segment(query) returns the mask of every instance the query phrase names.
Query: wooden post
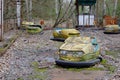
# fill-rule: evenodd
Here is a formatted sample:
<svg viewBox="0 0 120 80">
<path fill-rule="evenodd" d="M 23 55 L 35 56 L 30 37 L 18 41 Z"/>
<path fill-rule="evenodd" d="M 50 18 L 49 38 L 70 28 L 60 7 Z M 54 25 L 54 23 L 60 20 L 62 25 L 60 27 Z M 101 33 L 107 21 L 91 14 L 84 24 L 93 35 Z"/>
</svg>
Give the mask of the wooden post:
<svg viewBox="0 0 120 80">
<path fill-rule="evenodd" d="M 4 0 L 0 0 L 0 41 L 4 40 L 3 39 L 3 31 L 4 33 L 3 24 L 3 10 Z"/>
</svg>

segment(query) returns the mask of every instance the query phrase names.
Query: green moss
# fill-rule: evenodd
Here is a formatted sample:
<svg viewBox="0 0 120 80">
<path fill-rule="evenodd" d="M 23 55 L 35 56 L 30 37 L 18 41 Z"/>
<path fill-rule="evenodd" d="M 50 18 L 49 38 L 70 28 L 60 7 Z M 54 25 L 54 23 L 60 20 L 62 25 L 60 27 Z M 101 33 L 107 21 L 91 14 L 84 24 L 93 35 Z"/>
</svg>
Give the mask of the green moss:
<svg viewBox="0 0 120 80">
<path fill-rule="evenodd" d="M 31 63 L 31 64 L 33 68 L 33 72 L 34 74 L 33 75 L 29 75 L 28 78 L 30 78 L 30 80 L 38 79 L 39 80 L 45 80 L 47 75 L 46 76 L 47 69 L 45 68 L 41 68 L 43 69 L 39 68 L 39 62 L 35 61 Z"/>
<path fill-rule="evenodd" d="M 32 75 L 28 76 L 28 79 L 31 80 L 36 80 L 34 79 L 41 80 L 46 80 L 46 76 L 44 75 L 34 74 L 36 75 Z"/>
<path fill-rule="evenodd" d="M 4 52 L 4 48 L 0 48 L 0 54 L 3 50 Z"/>
<path fill-rule="evenodd" d="M 0 56 L 2 56 L 7 50 L 14 42 L 20 34 L 17 34 L 13 36 L 7 40 L 5 42 L 1 48 L 0 49 Z"/>
<path fill-rule="evenodd" d="M 35 72 L 46 72 L 46 68 L 41 68 L 43 69 L 39 68 L 39 63 L 36 61 L 32 62 L 31 64 L 33 67 Z"/>
<path fill-rule="evenodd" d="M 16 80 L 23 80 L 25 79 L 19 78 Z"/>
<path fill-rule="evenodd" d="M 118 56 L 120 52 L 119 50 L 117 51 L 105 51 L 106 55 L 109 55 L 115 57 L 113 58 L 118 58 Z"/>
<path fill-rule="evenodd" d="M 92 71 L 99 71 L 106 70 L 111 72 L 109 73 L 113 73 L 115 71 L 116 67 L 112 65 L 108 64 L 107 60 L 103 59 L 101 63 L 100 64 L 104 66 L 103 68 L 101 67 L 102 68 L 95 66 L 87 68 L 65 68 L 68 70 L 73 71 L 77 71 L 77 72 L 85 70 Z M 56 66 L 58 68 L 62 68 L 57 66 Z"/>
<path fill-rule="evenodd" d="M 41 28 L 37 27 L 28 27 L 27 30 L 28 33 L 33 34 L 39 33 L 43 30 Z"/>
<path fill-rule="evenodd" d="M 105 66 L 107 70 L 111 72 L 109 73 L 113 73 L 116 69 L 116 67 L 107 63 L 107 60 L 103 60 L 101 64 L 104 65 L 104 68 Z M 115 58 L 119 58 L 119 56 L 118 56 L 120 52 L 120 50 L 116 51 L 108 51 L 104 52 L 107 53 L 105 54 L 111 56 Z"/>
<path fill-rule="evenodd" d="M 94 67 L 90 67 L 92 68 L 88 68 L 85 70 L 92 70 L 95 71 L 93 70 L 97 71 L 101 70 L 99 71 L 104 70 L 104 68 Z"/>
<path fill-rule="evenodd" d="M 36 61 L 35 61 L 31 63 L 32 67 L 37 68 L 39 67 L 39 63 Z"/>
<path fill-rule="evenodd" d="M 107 60 L 103 59 L 104 60 L 100 63 L 106 68 L 106 70 L 110 71 L 110 73 L 113 73 L 116 69 L 116 67 L 112 65 L 108 64 Z"/>
<path fill-rule="evenodd" d="M 37 45 L 37 49 L 38 49 L 42 46 L 39 45 Z"/>
<path fill-rule="evenodd" d="M 94 67 L 90 67 L 88 68 L 68 68 L 68 70 L 73 71 L 81 71 L 85 70 L 94 71 L 100 71 L 105 69 L 103 68 Z"/>
</svg>

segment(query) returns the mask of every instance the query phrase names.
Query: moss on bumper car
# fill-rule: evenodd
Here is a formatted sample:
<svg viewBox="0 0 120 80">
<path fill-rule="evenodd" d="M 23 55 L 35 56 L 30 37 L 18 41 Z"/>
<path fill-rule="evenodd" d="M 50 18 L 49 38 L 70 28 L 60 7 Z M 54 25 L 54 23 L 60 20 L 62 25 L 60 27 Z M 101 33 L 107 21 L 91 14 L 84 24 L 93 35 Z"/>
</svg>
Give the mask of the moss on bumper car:
<svg viewBox="0 0 120 80">
<path fill-rule="evenodd" d="M 30 26 L 28 25 L 34 25 L 34 23 L 33 22 L 23 21 L 22 24 L 22 29 L 26 29 Z"/>
<path fill-rule="evenodd" d="M 74 37 L 74 40 L 73 37 L 69 37 L 71 38 L 66 39 L 64 44 L 62 45 L 57 53 L 58 53 L 58 57 L 57 55 L 58 58 L 56 58 L 56 64 L 63 67 L 87 67 L 95 65 L 95 64 L 100 62 L 100 61 L 103 59 L 99 58 L 100 49 L 98 43 L 92 41 L 96 41 L 95 39 L 97 38 L 89 38 L 90 40 L 89 39 L 88 41 L 88 37 L 80 38 L 82 37 Z"/>
<path fill-rule="evenodd" d="M 39 33 L 43 30 L 41 25 L 33 24 L 35 23 L 31 22 L 23 21 L 22 24 L 22 28 L 26 30 L 27 30 L 28 33 L 33 34 Z"/>
<path fill-rule="evenodd" d="M 43 30 L 38 27 L 28 27 L 27 30 L 28 33 L 33 34 L 39 33 Z"/>
</svg>

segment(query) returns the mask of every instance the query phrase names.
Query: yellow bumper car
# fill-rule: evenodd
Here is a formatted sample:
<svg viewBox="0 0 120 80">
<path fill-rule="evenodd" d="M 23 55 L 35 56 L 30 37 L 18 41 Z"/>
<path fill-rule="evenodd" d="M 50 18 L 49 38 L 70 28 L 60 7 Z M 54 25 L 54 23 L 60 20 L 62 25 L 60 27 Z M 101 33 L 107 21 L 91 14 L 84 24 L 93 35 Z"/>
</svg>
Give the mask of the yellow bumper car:
<svg viewBox="0 0 120 80">
<path fill-rule="evenodd" d="M 53 38 L 50 39 L 52 40 L 63 41 L 69 37 L 74 37 L 72 36 L 76 37 L 80 36 L 80 32 L 78 30 L 74 29 L 67 29 L 61 28 L 57 28 L 53 30 Z"/>
<path fill-rule="evenodd" d="M 100 53 L 100 48 L 97 42 L 96 43 L 96 38 L 92 37 L 70 37 L 64 41 L 66 42 L 61 46 L 59 50 L 55 55 L 55 59 L 56 59 L 55 61 L 58 66 L 67 67 L 89 67 L 95 65 L 95 64 L 100 62 L 103 59 L 99 57 Z"/>
<path fill-rule="evenodd" d="M 39 33 L 43 31 L 41 30 L 43 30 L 41 25 L 34 24 L 33 22 L 29 22 L 23 21 L 22 24 L 22 28 L 26 30 L 27 30 L 28 33 L 33 34 Z"/>
<path fill-rule="evenodd" d="M 104 33 L 107 34 L 116 34 L 120 33 L 120 26 L 118 25 L 107 25 L 106 27 L 105 25 L 105 29 Z"/>
</svg>

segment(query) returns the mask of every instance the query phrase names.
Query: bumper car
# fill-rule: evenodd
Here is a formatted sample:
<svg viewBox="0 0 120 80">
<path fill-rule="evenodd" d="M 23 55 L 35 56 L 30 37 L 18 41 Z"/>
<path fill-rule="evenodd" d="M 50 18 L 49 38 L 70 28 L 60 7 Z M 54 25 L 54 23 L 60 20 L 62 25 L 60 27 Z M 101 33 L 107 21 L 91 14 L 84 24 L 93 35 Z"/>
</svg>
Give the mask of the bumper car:
<svg viewBox="0 0 120 80">
<path fill-rule="evenodd" d="M 98 63 L 102 61 L 102 59 L 103 58 L 99 57 L 100 53 L 100 49 L 98 44 L 96 40 L 96 38 L 92 37 L 70 37 L 66 39 L 64 44 L 62 45 L 57 53 L 55 53 L 55 61 L 56 65 L 63 67 L 77 67 L 75 68 L 88 67 L 93 66 Z"/>
<path fill-rule="evenodd" d="M 80 32 L 78 30 L 74 29 L 70 29 L 60 28 L 56 28 L 55 30 L 54 28 L 53 34 L 53 38 L 50 39 L 53 40 L 58 41 L 62 41 L 65 42 L 63 41 L 69 37 L 71 37 L 76 36 L 76 37 L 80 36 Z"/>
<path fill-rule="evenodd" d="M 31 26 L 27 27 L 27 32 L 31 34 L 36 34 L 42 32 L 42 31 L 44 29 L 40 28 L 40 26 L 35 27 L 37 26 L 35 25 L 31 25 L 33 26 L 29 25 Z"/>
<path fill-rule="evenodd" d="M 106 27 L 105 25 L 105 29 L 104 33 L 107 34 L 116 34 L 120 33 L 120 26 L 118 25 L 107 25 Z"/>
<path fill-rule="evenodd" d="M 22 29 L 26 29 L 28 26 L 29 25 L 34 25 L 34 23 L 32 22 L 23 21 L 22 24 Z"/>
<path fill-rule="evenodd" d="M 33 34 L 39 33 L 42 32 L 43 28 L 42 30 L 42 26 L 35 24 L 32 22 L 23 22 L 22 24 L 22 28 L 26 30 L 27 30 L 28 33 Z"/>
</svg>

